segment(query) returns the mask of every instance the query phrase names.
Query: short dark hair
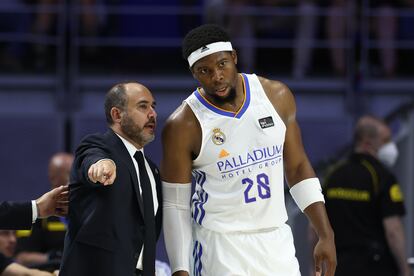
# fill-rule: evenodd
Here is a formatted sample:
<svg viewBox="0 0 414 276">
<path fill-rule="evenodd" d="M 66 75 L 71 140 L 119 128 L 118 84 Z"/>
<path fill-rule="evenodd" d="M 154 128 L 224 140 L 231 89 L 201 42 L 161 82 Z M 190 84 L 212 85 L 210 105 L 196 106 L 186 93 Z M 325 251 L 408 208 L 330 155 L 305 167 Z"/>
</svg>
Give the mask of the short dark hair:
<svg viewBox="0 0 414 276">
<path fill-rule="evenodd" d="M 357 121 L 354 132 L 354 143 L 355 145 L 364 140 L 365 139 L 374 140 L 378 138 L 380 134 L 380 130 L 379 129 L 382 125 L 387 126 L 387 124 L 381 119 L 375 116 L 371 115 L 364 115 Z"/>
<path fill-rule="evenodd" d="M 106 120 L 109 125 L 113 125 L 113 120 L 111 116 L 111 111 L 112 107 L 116 107 L 120 109 L 121 110 L 125 110 L 127 105 L 126 88 L 126 84 L 128 83 L 119 83 L 114 86 L 110 89 L 106 95 L 104 105 Z"/>
<path fill-rule="evenodd" d="M 379 134 L 377 127 L 374 125 L 363 125 L 361 126 L 357 126 L 354 133 L 354 143 L 356 143 L 356 144 L 360 142 L 364 139 L 366 138 L 371 139 L 371 140 L 376 138 Z"/>
<path fill-rule="evenodd" d="M 230 38 L 227 32 L 221 27 L 217 25 L 213 24 L 204 24 L 189 31 L 183 40 L 182 47 L 182 52 L 183 58 L 187 60 L 188 56 L 194 51 L 208 44 L 216 42 L 226 41 L 230 41 Z"/>
</svg>

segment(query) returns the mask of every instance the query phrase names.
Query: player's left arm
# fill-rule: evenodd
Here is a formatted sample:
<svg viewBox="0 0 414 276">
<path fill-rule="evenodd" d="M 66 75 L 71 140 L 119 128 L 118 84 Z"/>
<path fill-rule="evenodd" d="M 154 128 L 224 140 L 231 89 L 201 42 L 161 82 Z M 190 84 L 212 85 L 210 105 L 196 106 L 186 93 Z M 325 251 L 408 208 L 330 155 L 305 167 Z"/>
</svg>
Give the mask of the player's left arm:
<svg viewBox="0 0 414 276">
<path fill-rule="evenodd" d="M 319 239 L 314 249 L 315 271 L 317 275 L 321 273 L 323 268 L 326 276 L 333 276 L 336 268 L 336 252 L 334 240 L 334 234 L 329 221 L 324 204 L 319 182 L 305 152 L 302 142 L 300 129 L 296 119 L 296 105 L 293 95 L 287 86 L 279 82 L 261 79 L 261 81 L 270 100 L 286 125 L 286 129 L 284 149 L 284 163 L 286 180 L 291 190 L 291 193 L 299 207 L 307 216 Z"/>
</svg>

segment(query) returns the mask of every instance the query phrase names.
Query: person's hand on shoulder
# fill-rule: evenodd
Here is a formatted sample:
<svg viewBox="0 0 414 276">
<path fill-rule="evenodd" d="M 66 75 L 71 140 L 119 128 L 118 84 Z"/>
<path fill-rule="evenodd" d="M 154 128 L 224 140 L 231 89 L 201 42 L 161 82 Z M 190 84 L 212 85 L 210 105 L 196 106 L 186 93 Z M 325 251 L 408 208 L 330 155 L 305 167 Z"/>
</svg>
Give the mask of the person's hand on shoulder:
<svg viewBox="0 0 414 276">
<path fill-rule="evenodd" d="M 65 216 L 68 211 L 68 197 L 69 193 L 68 189 L 68 185 L 55 188 L 41 196 L 40 198 L 36 199 L 36 203 L 38 211 L 38 218 L 46 218 L 50 216 Z"/>
<path fill-rule="evenodd" d="M 104 186 L 113 184 L 115 180 L 116 176 L 116 166 L 114 161 L 110 159 L 102 159 L 91 165 L 88 171 L 88 176 L 90 181 L 94 183 L 99 182 L 103 184 Z"/>
</svg>

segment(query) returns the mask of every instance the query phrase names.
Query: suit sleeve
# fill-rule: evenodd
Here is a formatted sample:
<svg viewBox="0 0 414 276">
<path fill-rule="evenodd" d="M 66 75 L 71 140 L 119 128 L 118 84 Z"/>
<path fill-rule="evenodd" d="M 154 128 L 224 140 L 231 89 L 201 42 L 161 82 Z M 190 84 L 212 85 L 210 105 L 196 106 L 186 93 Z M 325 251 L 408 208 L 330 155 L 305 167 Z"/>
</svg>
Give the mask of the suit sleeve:
<svg viewBox="0 0 414 276">
<path fill-rule="evenodd" d="M 0 202 L 0 229 L 8 229 L 13 230 L 26 229 L 30 229 L 32 226 L 32 205 L 30 201 L 26 202 Z"/>
<path fill-rule="evenodd" d="M 87 183 L 92 186 L 97 187 L 102 187 L 102 185 L 98 183 L 94 183 L 90 181 L 88 175 L 88 171 L 91 165 L 102 159 L 106 159 L 107 158 L 111 159 L 109 151 L 102 137 L 98 135 L 89 135 L 83 140 L 77 149 L 76 152 L 72 174 L 76 174 L 75 178 L 79 180 L 83 183 Z"/>
</svg>

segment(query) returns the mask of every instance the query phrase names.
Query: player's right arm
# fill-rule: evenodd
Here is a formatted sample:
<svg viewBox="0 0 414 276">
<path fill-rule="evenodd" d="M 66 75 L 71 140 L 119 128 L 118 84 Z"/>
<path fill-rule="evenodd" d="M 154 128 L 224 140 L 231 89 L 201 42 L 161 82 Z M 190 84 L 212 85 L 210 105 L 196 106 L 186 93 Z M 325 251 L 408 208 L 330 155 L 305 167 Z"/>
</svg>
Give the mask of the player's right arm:
<svg viewBox="0 0 414 276">
<path fill-rule="evenodd" d="M 190 203 L 191 193 L 191 180 L 192 162 L 196 155 L 198 154 L 201 142 L 201 129 L 195 116 L 187 104 L 184 103 L 170 116 L 165 125 L 162 135 L 163 155 L 161 163 L 161 174 L 163 182 L 163 221 L 164 237 L 167 251 L 173 276 L 188 276 L 190 271 L 190 255 L 192 244 Z"/>
<path fill-rule="evenodd" d="M 196 154 L 198 154 L 201 142 L 201 130 L 198 121 L 188 105 L 184 103 L 173 113 L 170 116 L 167 120 L 162 133 L 162 137 L 163 155 L 161 163 L 162 179 L 164 181 L 175 183 L 186 183 L 191 182 L 192 161 Z"/>
</svg>

